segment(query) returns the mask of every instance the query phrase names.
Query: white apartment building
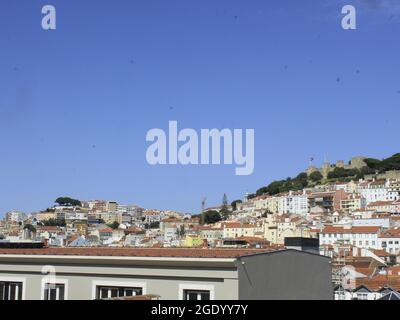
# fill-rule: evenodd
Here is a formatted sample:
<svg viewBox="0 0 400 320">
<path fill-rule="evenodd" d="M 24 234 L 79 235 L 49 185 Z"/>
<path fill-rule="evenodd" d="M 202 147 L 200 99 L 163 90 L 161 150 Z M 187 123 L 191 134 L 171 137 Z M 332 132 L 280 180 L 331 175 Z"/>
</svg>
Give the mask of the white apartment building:
<svg viewBox="0 0 400 320">
<path fill-rule="evenodd" d="M 148 223 L 156 222 L 160 222 L 164 217 L 165 215 L 164 213 L 160 211 L 150 210 L 146 210 L 144 213 L 145 222 Z"/>
<path fill-rule="evenodd" d="M 252 200 L 252 210 L 267 210 L 272 213 L 283 214 L 297 214 L 305 216 L 309 213 L 307 193 L 304 191 L 297 192 L 291 191 L 287 193 L 278 194 L 274 196 L 260 196 Z"/>
<path fill-rule="evenodd" d="M 126 213 L 133 217 L 137 218 L 141 218 L 141 217 L 143 213 L 143 209 L 136 205 L 122 205 L 118 204 L 117 211 L 121 213 Z"/>
<path fill-rule="evenodd" d="M 14 211 L 7 212 L 5 216 L 6 221 L 11 222 L 18 222 L 23 221 L 27 218 L 25 213 L 23 213 L 19 211 L 13 210 Z"/>
<path fill-rule="evenodd" d="M 357 183 L 353 181 L 349 181 L 351 182 L 347 182 L 337 183 L 333 185 L 333 189 L 336 191 L 341 190 L 345 191 L 347 193 L 353 193 L 357 192 Z"/>
<path fill-rule="evenodd" d="M 390 219 L 388 218 L 370 218 L 366 219 L 356 219 L 352 220 L 352 225 L 356 227 L 369 227 L 373 226 L 383 228 L 389 228 L 390 226 Z"/>
<path fill-rule="evenodd" d="M 164 242 L 169 242 L 174 240 L 177 239 L 178 236 L 177 232 L 178 228 L 175 224 L 174 226 L 166 227 L 164 230 Z"/>
<path fill-rule="evenodd" d="M 88 216 L 87 213 L 83 212 L 68 212 L 66 213 L 65 214 L 65 220 L 69 221 L 74 220 L 88 220 Z"/>
<path fill-rule="evenodd" d="M 322 231 L 319 237 L 321 245 L 332 245 L 336 243 L 342 242 L 344 244 L 350 244 L 357 247 L 361 248 L 370 249 L 380 249 L 380 243 L 378 239 L 381 229 L 380 227 L 376 226 L 370 226 L 366 227 L 358 226 L 326 226 Z"/>
<path fill-rule="evenodd" d="M 359 183 L 358 192 L 365 198 L 366 202 L 367 205 L 373 202 L 381 201 L 385 201 L 388 200 L 388 192 L 389 182 L 388 182 L 384 180 L 378 180 L 380 181 L 364 182 Z"/>
<path fill-rule="evenodd" d="M 378 201 L 374 202 L 371 202 L 368 206 L 369 209 L 379 212 L 387 212 L 394 213 L 398 211 L 398 205 L 397 201 Z"/>
<path fill-rule="evenodd" d="M 286 195 L 279 197 L 280 201 L 279 200 L 278 214 L 296 214 L 304 216 L 309 213 L 308 206 L 308 200 L 307 195 L 305 191 L 299 192 L 295 192 L 291 191 Z"/>
<path fill-rule="evenodd" d="M 222 240 L 223 236 L 223 228 L 204 227 L 200 227 L 200 236 L 204 239 L 206 239 L 209 244 L 213 246 L 214 245 L 215 245 L 220 241 Z"/>
<path fill-rule="evenodd" d="M 389 183 L 387 193 L 388 191 L 388 200 L 389 200 L 393 201 L 400 200 L 400 181 L 390 181 Z"/>
<path fill-rule="evenodd" d="M 400 253 L 400 229 L 396 228 L 394 229 L 390 229 L 385 232 L 379 236 L 378 240 L 379 242 L 380 248 L 384 250 L 388 253 L 390 254 L 399 255 Z"/>
</svg>

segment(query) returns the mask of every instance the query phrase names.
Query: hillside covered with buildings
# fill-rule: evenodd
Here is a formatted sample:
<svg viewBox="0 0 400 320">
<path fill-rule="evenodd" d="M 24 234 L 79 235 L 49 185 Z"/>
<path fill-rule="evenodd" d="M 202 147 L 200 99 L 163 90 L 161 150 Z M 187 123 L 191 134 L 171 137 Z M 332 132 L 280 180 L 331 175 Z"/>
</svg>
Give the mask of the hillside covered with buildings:
<svg viewBox="0 0 400 320">
<path fill-rule="evenodd" d="M 387 159 L 381 160 L 357 157 L 352 159 L 346 166 L 342 160 L 333 165 L 327 163 L 321 168 L 312 167 L 294 178 L 273 182 L 254 193 L 229 204 L 225 194 L 221 206 L 205 209 L 201 214 L 193 215 L 168 210 L 146 209 L 136 205 L 128 205 L 109 200 L 81 200 L 62 197 L 55 200 L 55 204 L 40 212 L 23 213 L 18 211 L 7 212 L 0 224 L 0 246 L 29 242 L 40 243 L 49 248 L 153 248 L 230 249 L 246 249 L 281 250 L 288 246 L 287 239 L 318 239 L 318 254 L 332 259 L 332 279 L 336 299 L 379 299 L 391 292 L 399 293 L 400 287 L 400 176 L 399 165 L 400 153 Z M 350 276 L 351 281 L 344 281 Z"/>
</svg>

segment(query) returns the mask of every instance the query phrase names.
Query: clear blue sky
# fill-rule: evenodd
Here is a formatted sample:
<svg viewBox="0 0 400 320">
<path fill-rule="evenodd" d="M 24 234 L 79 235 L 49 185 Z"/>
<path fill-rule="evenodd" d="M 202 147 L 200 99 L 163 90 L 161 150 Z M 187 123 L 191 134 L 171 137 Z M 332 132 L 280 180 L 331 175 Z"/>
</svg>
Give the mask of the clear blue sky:
<svg viewBox="0 0 400 320">
<path fill-rule="evenodd" d="M 81 199 L 111 199 L 123 203 L 136 203 L 145 207 L 198 212 L 202 196 L 206 196 L 208 206 L 219 204 L 225 192 L 231 201 L 274 180 L 295 175 L 307 167 L 310 156 L 315 156 L 315 164 L 321 164 L 325 155 L 331 161 L 364 155 L 380 158 L 400 152 L 398 125 L 400 116 L 400 5 L 398 1 L 244 0 L 130 0 L 86 1 L 68 0 L 0 0 L 0 215 L 13 208 L 28 212 L 48 207 L 59 196 L 69 196 Z M 159 127 L 166 129 L 169 120 L 177 120 L 180 128 L 255 128 L 256 141 L 254 174 L 246 177 L 234 176 L 234 166 L 148 166 L 145 156 L 147 130 Z M 357 31 L 346 31 L 341 28 L 341 6 L 352 3 L 358 10 Z M 57 31 L 41 30 L 41 7 L 48 3 L 57 6 Z"/>
</svg>

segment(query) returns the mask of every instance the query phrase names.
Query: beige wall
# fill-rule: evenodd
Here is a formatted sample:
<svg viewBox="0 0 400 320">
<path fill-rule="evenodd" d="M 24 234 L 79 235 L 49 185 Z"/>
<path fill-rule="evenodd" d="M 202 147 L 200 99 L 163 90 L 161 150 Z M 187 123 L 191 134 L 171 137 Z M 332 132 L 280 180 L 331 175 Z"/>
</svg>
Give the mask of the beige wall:
<svg viewBox="0 0 400 320">
<path fill-rule="evenodd" d="M 160 296 L 162 300 L 178 300 L 180 297 L 179 293 L 181 288 L 185 286 L 189 289 L 193 287 L 206 287 L 212 289 L 214 295 L 214 299 L 223 300 L 238 300 L 238 277 L 236 269 L 195 269 L 191 267 L 170 268 L 150 267 L 100 267 L 76 265 L 77 266 L 60 265 L 55 266 L 56 274 L 56 279 L 63 281 L 67 281 L 67 299 L 72 300 L 89 300 L 94 298 L 94 284 L 103 282 L 104 285 L 112 285 L 112 282 L 116 282 L 115 285 L 125 285 L 127 286 L 136 284 L 145 286 L 144 294 L 155 294 Z M 44 275 L 41 274 L 42 265 L 22 265 L 10 264 L 8 265 L 4 263 L 0 265 L 0 279 L 10 278 L 11 279 L 20 278 L 24 280 L 24 285 L 25 299 L 30 300 L 37 300 L 41 299 L 41 285 Z"/>
</svg>

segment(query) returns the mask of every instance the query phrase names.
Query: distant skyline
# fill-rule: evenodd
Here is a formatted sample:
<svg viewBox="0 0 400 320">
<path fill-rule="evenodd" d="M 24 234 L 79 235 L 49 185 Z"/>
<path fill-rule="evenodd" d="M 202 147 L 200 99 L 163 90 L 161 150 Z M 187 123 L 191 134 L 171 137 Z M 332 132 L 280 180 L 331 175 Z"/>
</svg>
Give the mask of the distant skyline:
<svg viewBox="0 0 400 320">
<path fill-rule="evenodd" d="M 206 206 L 219 205 L 225 192 L 231 202 L 275 180 L 293 176 L 307 168 L 311 156 L 317 166 L 324 161 L 349 160 L 354 156 L 384 158 L 400 152 L 398 140 L 398 120 L 400 116 L 400 43 L 396 37 L 400 32 L 400 2 L 388 0 L 323 1 L 319 0 L 189 1 L 180 0 L 114 1 L 95 1 L 57 0 L 46 2 L 35 0 L 3 0 L 0 4 L 0 216 L 13 209 L 28 213 L 46 208 L 59 196 L 68 196 L 84 200 L 97 199 L 114 200 L 124 204 L 137 204 L 144 207 L 199 213 L 203 196 L 207 198 Z M 153 128 L 168 129 L 168 121 L 175 121 L 183 128 L 255 129 L 255 170 L 251 176 L 235 176 L 233 166 L 149 166 L 146 161 L 146 132 Z M 57 8 L 57 30 L 44 32 L 41 27 L 41 7 L 50 3 Z M 348 3 L 357 8 L 357 30 L 342 30 L 341 25 L 341 7 Z"/>
</svg>

